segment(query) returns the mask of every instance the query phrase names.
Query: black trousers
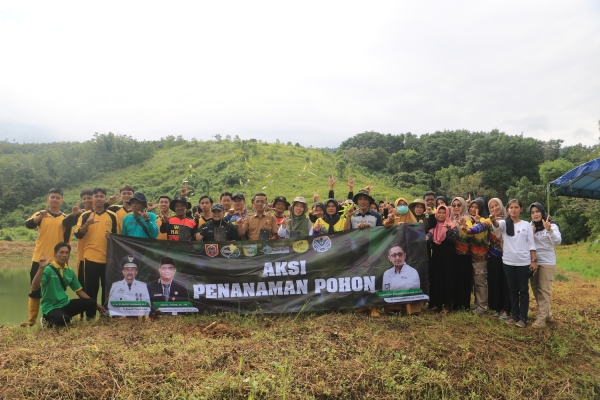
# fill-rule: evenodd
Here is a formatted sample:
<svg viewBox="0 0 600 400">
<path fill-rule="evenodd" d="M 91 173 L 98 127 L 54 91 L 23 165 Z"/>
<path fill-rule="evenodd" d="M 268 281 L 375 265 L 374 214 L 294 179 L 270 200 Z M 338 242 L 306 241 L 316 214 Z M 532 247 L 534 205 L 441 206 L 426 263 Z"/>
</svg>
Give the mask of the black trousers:
<svg viewBox="0 0 600 400">
<path fill-rule="evenodd" d="M 30 271 L 30 285 L 33 280 L 39 268 L 39 262 L 32 262 L 31 268 Z M 30 292 L 29 296 L 30 298 L 34 298 L 41 299 L 41 286 L 38 290 L 32 291 Z"/>
<path fill-rule="evenodd" d="M 72 317 L 78 314 L 85 312 L 89 315 L 91 312 L 94 316 L 95 314 L 96 301 L 91 298 L 80 298 L 78 299 L 72 299 L 65 307 L 53 309 L 49 313 L 44 315 L 44 318 L 49 322 L 57 326 L 64 326 L 70 322 Z"/>
<path fill-rule="evenodd" d="M 98 263 L 84 259 L 83 278 L 79 276 L 80 283 L 82 283 L 86 294 L 95 301 L 98 297 L 99 287 L 101 283 L 101 304 L 105 304 L 106 297 L 105 290 L 106 263 Z M 96 314 L 95 308 L 86 313 L 87 318 L 94 318 Z"/>
</svg>

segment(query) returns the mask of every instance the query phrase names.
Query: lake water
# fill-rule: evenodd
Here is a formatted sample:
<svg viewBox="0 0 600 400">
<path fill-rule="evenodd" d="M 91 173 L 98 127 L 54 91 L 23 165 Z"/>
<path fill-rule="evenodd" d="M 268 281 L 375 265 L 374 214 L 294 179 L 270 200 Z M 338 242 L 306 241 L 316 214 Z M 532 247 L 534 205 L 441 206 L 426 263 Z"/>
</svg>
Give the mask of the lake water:
<svg viewBox="0 0 600 400">
<path fill-rule="evenodd" d="M 0 258 L 0 325 L 17 325 L 21 322 L 26 321 L 28 317 L 28 297 L 30 285 L 29 273 L 31 266 L 31 257 L 24 257 L 22 258 Z M 68 290 L 70 297 L 75 298 L 78 296 L 69 289 Z M 69 265 L 75 265 L 74 258 Z"/>
</svg>

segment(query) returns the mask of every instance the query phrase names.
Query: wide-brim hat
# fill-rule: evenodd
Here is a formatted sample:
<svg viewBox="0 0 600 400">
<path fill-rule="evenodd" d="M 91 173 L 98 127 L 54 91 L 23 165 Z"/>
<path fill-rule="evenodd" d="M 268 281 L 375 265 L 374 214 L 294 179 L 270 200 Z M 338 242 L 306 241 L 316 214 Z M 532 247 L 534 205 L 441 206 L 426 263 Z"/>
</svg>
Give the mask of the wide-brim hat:
<svg viewBox="0 0 600 400">
<path fill-rule="evenodd" d="M 169 207 L 171 211 L 175 211 L 175 205 L 178 203 L 182 203 L 186 205 L 186 209 L 188 209 L 188 210 L 192 208 L 192 206 L 190 202 L 188 202 L 186 198 L 181 196 L 176 196 L 170 201 L 170 205 Z"/>
<path fill-rule="evenodd" d="M 290 203 L 288 202 L 284 196 L 279 196 L 275 198 L 274 199 L 272 204 L 274 209 L 277 202 L 283 202 L 285 205 L 287 210 L 290 206 Z"/>
<path fill-rule="evenodd" d="M 143 203 L 144 203 L 145 206 L 147 206 L 147 200 L 144 194 L 140 192 L 135 192 L 131 198 L 127 202 L 128 205 L 131 205 L 131 200 L 135 200 L 134 199 Z"/>
<path fill-rule="evenodd" d="M 367 191 L 363 190 L 359 191 L 355 196 L 354 194 L 353 201 L 356 205 L 359 197 L 360 196 L 366 196 L 370 201 L 370 203 L 375 203 L 375 202 L 374 198 L 370 196 L 370 195 Z"/>
<path fill-rule="evenodd" d="M 414 211 L 415 208 L 417 204 L 420 204 L 424 206 L 424 210 L 426 210 L 426 204 L 424 200 L 422 199 L 416 199 L 408 205 L 409 209 L 412 213 L 416 215 Z"/>
</svg>

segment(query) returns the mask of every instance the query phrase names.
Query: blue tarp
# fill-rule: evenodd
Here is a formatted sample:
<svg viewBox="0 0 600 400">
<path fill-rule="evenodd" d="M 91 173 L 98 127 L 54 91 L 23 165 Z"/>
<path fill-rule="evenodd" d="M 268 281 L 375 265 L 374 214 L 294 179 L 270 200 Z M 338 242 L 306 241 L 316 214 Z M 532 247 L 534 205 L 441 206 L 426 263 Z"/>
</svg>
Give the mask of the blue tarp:
<svg viewBox="0 0 600 400">
<path fill-rule="evenodd" d="M 597 158 L 575 168 L 549 184 L 550 194 L 553 196 L 563 196 L 594 199 L 600 200 L 600 158 Z"/>
</svg>

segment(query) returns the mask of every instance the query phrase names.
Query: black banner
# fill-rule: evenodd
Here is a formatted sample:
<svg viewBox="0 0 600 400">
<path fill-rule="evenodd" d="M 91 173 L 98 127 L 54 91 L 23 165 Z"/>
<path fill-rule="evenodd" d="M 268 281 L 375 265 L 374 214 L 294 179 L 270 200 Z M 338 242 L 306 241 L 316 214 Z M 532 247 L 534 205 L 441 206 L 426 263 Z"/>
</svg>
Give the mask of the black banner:
<svg viewBox="0 0 600 400">
<path fill-rule="evenodd" d="M 161 313 L 177 313 L 226 311 L 242 313 L 254 312 L 273 313 L 332 310 L 347 308 L 378 306 L 396 302 L 408 302 L 428 299 L 427 261 L 425 235 L 422 224 L 416 223 L 387 228 L 379 227 L 333 234 L 266 241 L 215 242 L 183 242 L 143 239 L 114 235 L 109 238 L 106 280 L 109 291 L 108 307 L 111 315 L 148 315 L 151 310 Z M 131 266 L 137 259 L 141 265 L 136 269 Z"/>
</svg>

